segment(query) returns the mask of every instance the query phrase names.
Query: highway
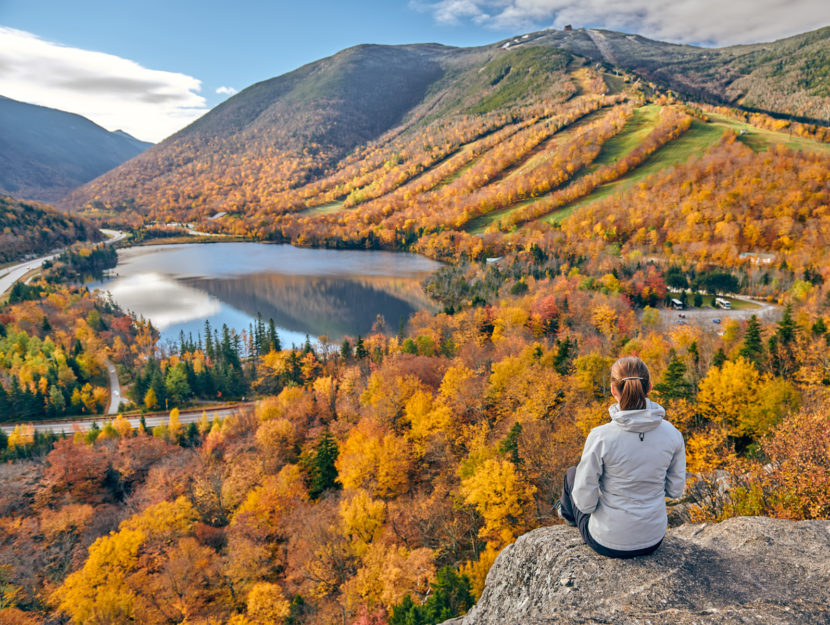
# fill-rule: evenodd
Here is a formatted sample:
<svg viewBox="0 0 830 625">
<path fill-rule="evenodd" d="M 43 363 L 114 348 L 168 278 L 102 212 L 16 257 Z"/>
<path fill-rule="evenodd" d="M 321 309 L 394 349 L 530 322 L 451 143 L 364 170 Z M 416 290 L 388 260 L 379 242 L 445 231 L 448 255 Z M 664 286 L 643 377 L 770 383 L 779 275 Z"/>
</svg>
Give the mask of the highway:
<svg viewBox="0 0 830 625">
<path fill-rule="evenodd" d="M 4 269 L 0 269 L 0 295 L 4 294 L 19 280 L 32 270 L 39 269 L 44 262 L 56 258 L 63 250 L 51 254 L 23 262 Z M 100 231 L 109 238 L 104 242 L 107 244 L 113 244 L 126 238 L 127 234 L 120 231 L 103 229 Z"/>
<path fill-rule="evenodd" d="M 31 422 L 36 431 L 72 434 L 76 431 L 85 431 L 89 430 L 93 422 L 101 426 L 110 419 L 104 416 L 100 416 L 92 418 L 86 418 L 70 421 L 53 421 Z M 252 402 L 223 407 L 188 410 L 183 410 L 180 414 L 179 419 L 181 423 L 186 424 L 197 422 L 204 411 L 211 420 L 216 417 L 225 418 L 243 408 L 254 406 Z M 169 422 L 169 415 L 155 413 L 144 418 L 148 429 Z M 3 424 L 0 428 L 7 435 L 11 433 L 18 424 Z M 140 417 L 133 416 L 126 418 L 135 429 L 140 426 Z"/>
<path fill-rule="evenodd" d="M 32 270 L 40 268 L 43 262 L 56 258 L 60 252 L 45 256 L 18 264 L 1 271 L 6 273 L 0 273 L 0 295 L 4 294 L 19 280 Z"/>
</svg>

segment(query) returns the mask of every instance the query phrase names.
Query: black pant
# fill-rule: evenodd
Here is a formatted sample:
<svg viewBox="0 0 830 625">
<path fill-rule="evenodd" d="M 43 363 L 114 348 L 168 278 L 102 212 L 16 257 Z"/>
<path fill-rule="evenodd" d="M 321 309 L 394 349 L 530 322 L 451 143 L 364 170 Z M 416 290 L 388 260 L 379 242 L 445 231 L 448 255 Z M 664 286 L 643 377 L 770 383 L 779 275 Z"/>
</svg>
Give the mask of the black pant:
<svg viewBox="0 0 830 625">
<path fill-rule="evenodd" d="M 569 521 L 575 523 L 585 543 L 600 555 L 615 558 L 629 558 L 651 554 L 661 545 L 662 539 L 655 545 L 641 549 L 628 551 L 608 548 L 600 544 L 590 535 L 588 525 L 591 514 L 582 512 L 571 500 L 571 494 L 575 478 L 576 467 L 570 467 L 565 474 L 560 504 L 562 515 Z"/>
</svg>

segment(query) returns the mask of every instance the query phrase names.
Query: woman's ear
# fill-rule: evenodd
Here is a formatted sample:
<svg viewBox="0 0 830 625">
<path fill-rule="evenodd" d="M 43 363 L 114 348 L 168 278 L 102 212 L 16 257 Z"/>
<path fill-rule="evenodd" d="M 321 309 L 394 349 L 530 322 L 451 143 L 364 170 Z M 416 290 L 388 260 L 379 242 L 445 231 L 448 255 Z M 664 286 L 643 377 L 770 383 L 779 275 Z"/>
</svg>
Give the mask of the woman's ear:
<svg viewBox="0 0 830 625">
<path fill-rule="evenodd" d="M 618 402 L 620 399 L 620 394 L 619 389 L 615 386 L 613 382 L 611 382 L 610 386 L 612 395 Z"/>
</svg>

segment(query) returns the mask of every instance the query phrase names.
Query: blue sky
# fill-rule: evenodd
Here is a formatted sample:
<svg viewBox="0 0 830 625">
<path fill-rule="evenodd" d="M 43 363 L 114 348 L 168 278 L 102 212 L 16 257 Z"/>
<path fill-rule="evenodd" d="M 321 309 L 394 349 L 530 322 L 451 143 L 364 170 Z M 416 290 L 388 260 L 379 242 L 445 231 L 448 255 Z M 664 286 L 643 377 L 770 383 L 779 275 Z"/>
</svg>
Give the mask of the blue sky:
<svg viewBox="0 0 830 625">
<path fill-rule="evenodd" d="M 523 32 L 565 25 L 612 28 L 672 41 L 710 45 L 769 40 L 830 24 L 830 4 L 825 0 L 691 0 L 526 0 L 365 0 L 361 2 L 327 0 L 227 1 L 207 0 L 0 0 L 0 95 L 83 114 L 109 129 L 123 128 L 141 138 L 156 141 L 179 128 L 240 89 L 359 43 L 406 43 L 431 41 L 460 46 L 483 45 Z"/>
<path fill-rule="evenodd" d="M 255 82 L 275 76 L 358 43 L 386 43 L 393 44 L 432 41 L 463 46 L 486 44 L 514 33 L 508 29 L 486 29 L 471 23 L 439 24 L 430 13 L 414 9 L 406 2 L 375 0 L 356 2 L 329 0 L 229 1 L 133 0 L 0 0 L 0 24 L 69 46 L 106 52 L 135 61 L 148 68 L 184 73 L 200 79 L 209 104 L 216 104 L 215 89 L 225 85 L 240 89 Z"/>
</svg>

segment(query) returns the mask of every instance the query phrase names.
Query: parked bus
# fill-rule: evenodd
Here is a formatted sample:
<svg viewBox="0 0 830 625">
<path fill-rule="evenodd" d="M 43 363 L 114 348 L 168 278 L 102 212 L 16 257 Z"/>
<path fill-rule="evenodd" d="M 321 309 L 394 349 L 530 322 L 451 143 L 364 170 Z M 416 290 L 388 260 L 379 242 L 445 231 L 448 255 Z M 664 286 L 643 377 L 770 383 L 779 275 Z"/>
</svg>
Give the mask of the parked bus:
<svg viewBox="0 0 830 625">
<path fill-rule="evenodd" d="M 731 302 L 724 298 L 716 297 L 714 301 L 715 307 L 720 308 L 726 310 L 731 310 Z"/>
</svg>

